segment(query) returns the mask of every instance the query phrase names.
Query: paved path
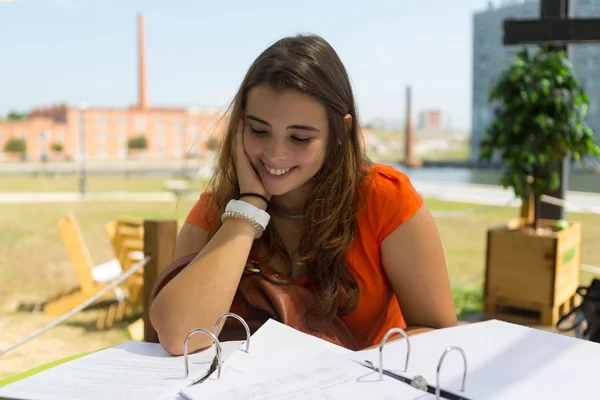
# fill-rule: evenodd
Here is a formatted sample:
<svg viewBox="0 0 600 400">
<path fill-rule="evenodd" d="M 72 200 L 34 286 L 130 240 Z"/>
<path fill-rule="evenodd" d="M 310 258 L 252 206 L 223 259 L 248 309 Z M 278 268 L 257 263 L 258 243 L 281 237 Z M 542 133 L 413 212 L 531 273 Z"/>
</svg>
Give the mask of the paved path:
<svg viewBox="0 0 600 400">
<path fill-rule="evenodd" d="M 519 199 L 515 199 L 512 189 L 505 189 L 498 186 L 488 185 L 425 181 L 413 181 L 416 188 L 424 197 L 442 200 L 451 201 L 490 205 L 505 206 L 512 202 L 512 206 L 520 206 L 521 202 Z M 566 201 L 566 211 L 580 212 L 600 214 L 600 194 L 583 192 L 568 191 Z"/>
<path fill-rule="evenodd" d="M 520 201 L 514 198 L 512 190 L 490 185 L 456 183 L 413 180 L 413 184 L 424 197 L 448 201 L 465 202 L 484 205 L 506 206 L 511 205 L 516 207 L 520 205 Z M 176 199 L 174 194 L 167 192 L 150 192 L 146 193 L 140 192 L 133 193 L 125 192 L 90 193 L 84 196 L 74 192 L 54 192 L 52 193 L 0 193 L 0 203 L 65 203 L 85 201 L 120 201 L 143 202 L 170 202 Z M 600 214 L 600 194 L 569 191 L 567 197 L 567 211 L 593 213 Z M 189 193 L 189 198 L 197 198 L 199 193 Z"/>
</svg>

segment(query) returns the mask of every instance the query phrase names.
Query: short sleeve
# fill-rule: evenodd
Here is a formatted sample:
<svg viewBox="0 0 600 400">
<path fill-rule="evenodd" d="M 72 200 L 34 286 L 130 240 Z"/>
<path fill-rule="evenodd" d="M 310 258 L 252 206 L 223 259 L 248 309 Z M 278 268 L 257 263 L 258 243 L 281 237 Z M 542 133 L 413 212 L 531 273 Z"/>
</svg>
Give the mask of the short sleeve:
<svg viewBox="0 0 600 400">
<path fill-rule="evenodd" d="M 210 232 L 216 220 L 217 214 L 217 206 L 211 200 L 212 197 L 210 193 L 202 192 L 198 200 L 194 205 L 186 218 L 185 222 L 198 226 L 207 231 Z"/>
<path fill-rule="evenodd" d="M 377 245 L 380 245 L 386 237 L 396 230 L 400 225 L 411 217 L 420 209 L 424 202 L 423 198 L 418 192 L 406 174 L 390 166 L 382 166 L 378 165 L 372 167 L 372 183 L 371 192 L 368 198 L 367 211 L 369 222 L 376 236 Z"/>
</svg>

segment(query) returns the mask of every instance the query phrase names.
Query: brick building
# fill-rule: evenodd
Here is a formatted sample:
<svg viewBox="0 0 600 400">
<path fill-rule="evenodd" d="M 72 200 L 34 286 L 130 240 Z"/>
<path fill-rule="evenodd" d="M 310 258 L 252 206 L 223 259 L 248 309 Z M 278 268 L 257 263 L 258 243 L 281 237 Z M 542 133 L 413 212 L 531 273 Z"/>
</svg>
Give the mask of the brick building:
<svg viewBox="0 0 600 400">
<path fill-rule="evenodd" d="M 89 160 L 121 160 L 133 157 L 145 159 L 180 159 L 186 157 L 197 157 L 206 151 L 209 139 L 213 136 L 218 137 L 222 127 L 223 110 L 193 108 L 155 108 L 147 104 L 143 16 L 138 15 L 139 83 L 138 104 L 128 108 L 92 107 L 86 108 L 61 104 L 29 111 L 27 119 L 19 121 L 0 121 L 0 161 L 14 161 L 21 158 L 21 153 L 7 153 L 3 151 L 5 144 L 13 138 L 23 139 L 26 144 L 25 159 L 31 161 L 54 160 L 76 160 L 84 157 Z M 129 150 L 128 141 L 141 136 L 145 137 L 147 144 L 146 150 Z M 369 130 L 364 126 L 362 130 L 363 140 L 368 142 Z M 60 153 L 53 150 L 54 143 L 59 143 L 63 149 Z"/>
<path fill-rule="evenodd" d="M 220 121 L 221 110 L 190 108 L 156 108 L 147 106 L 146 89 L 143 18 L 140 14 L 138 18 L 139 62 L 139 101 L 137 105 L 127 108 L 113 108 L 93 107 L 87 108 L 57 105 L 46 108 L 30 110 L 28 118 L 20 121 L 0 121 L 0 161 L 19 159 L 21 154 L 5 153 L 3 150 L 6 143 L 13 138 L 22 139 L 26 142 L 25 159 L 33 161 L 60 159 L 78 159 L 85 154 L 87 159 L 124 159 L 130 157 L 153 159 L 174 159 L 197 156 L 205 150 L 208 141 Z M 144 136 L 147 143 L 146 150 L 128 150 L 128 140 Z M 55 143 L 60 143 L 63 149 L 61 153 L 51 149 Z"/>
</svg>

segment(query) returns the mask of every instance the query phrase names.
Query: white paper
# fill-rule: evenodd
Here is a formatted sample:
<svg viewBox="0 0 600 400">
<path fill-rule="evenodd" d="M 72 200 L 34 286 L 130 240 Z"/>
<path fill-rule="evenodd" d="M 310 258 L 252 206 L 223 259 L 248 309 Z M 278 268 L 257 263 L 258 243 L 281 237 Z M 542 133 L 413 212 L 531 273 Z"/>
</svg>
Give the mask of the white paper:
<svg viewBox="0 0 600 400">
<path fill-rule="evenodd" d="M 467 355 L 467 368 L 466 389 L 464 393 L 460 392 L 463 368 L 463 360 L 459 352 L 453 351 L 447 354 L 442 365 L 440 376 L 442 389 L 474 399 L 544 399 L 589 398 L 597 393 L 598 372 L 597 367 L 600 356 L 600 344 L 595 343 L 496 320 L 489 320 L 430 332 L 410 337 L 411 351 L 407 373 L 403 372 L 407 346 L 403 339 L 386 344 L 383 353 L 383 368 L 412 379 L 416 375 L 423 375 L 430 385 L 435 386 L 437 365 L 444 351 L 450 346 L 459 346 Z M 374 349 L 352 353 L 349 358 L 359 361 L 369 360 L 378 368 L 379 349 Z"/>
<path fill-rule="evenodd" d="M 239 351 L 232 354 L 222 366 L 221 375 L 221 380 L 235 379 L 240 375 L 261 368 L 269 368 L 289 365 L 318 355 L 325 351 L 335 354 L 348 354 L 352 351 L 319 338 L 300 332 L 295 329 L 274 320 L 270 319 L 251 336 L 249 352 Z M 208 380 L 218 379 L 215 371 Z M 239 349 L 245 349 L 244 345 Z"/>
<path fill-rule="evenodd" d="M 185 372 L 184 356 L 174 357 L 164 350 L 160 344 L 131 341 L 66 363 L 0 388 L 0 398 L 16 398 L 25 400 L 34 399 L 38 400 L 101 399 L 122 400 L 139 399 L 176 399 L 181 389 L 206 372 L 215 355 L 215 346 L 189 356 L 190 372 L 188 378 L 184 378 Z M 222 357 L 225 359 L 238 350 L 243 341 L 222 342 Z"/>
<path fill-rule="evenodd" d="M 210 399 L 227 400 L 286 400 L 297 399 L 328 400 L 367 399 L 372 400 L 421 399 L 425 393 L 397 380 L 386 376 L 380 382 L 378 373 L 369 370 L 337 354 L 325 353 L 317 357 L 292 363 L 285 367 L 249 372 L 239 376 L 236 380 L 227 382 L 217 381 L 207 381 L 202 384 L 186 388 L 182 391 L 182 395 L 189 400 L 206 400 Z"/>
</svg>

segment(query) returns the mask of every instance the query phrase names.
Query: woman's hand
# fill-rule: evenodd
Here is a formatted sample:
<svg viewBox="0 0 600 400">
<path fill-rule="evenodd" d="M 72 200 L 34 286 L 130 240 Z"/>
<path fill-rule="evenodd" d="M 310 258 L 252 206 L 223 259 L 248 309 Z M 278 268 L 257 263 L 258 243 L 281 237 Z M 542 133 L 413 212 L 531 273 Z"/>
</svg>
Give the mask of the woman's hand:
<svg viewBox="0 0 600 400">
<path fill-rule="evenodd" d="M 240 189 L 240 193 L 254 193 L 262 195 L 270 200 L 271 195 L 267 193 L 258 174 L 253 167 L 243 145 L 243 140 L 244 122 L 242 118 L 238 124 L 237 131 L 235 137 L 235 165 L 238 182 Z M 250 202 L 254 205 L 264 209 L 268 206 L 260 199 L 253 197 L 244 197 L 244 201 Z"/>
</svg>

